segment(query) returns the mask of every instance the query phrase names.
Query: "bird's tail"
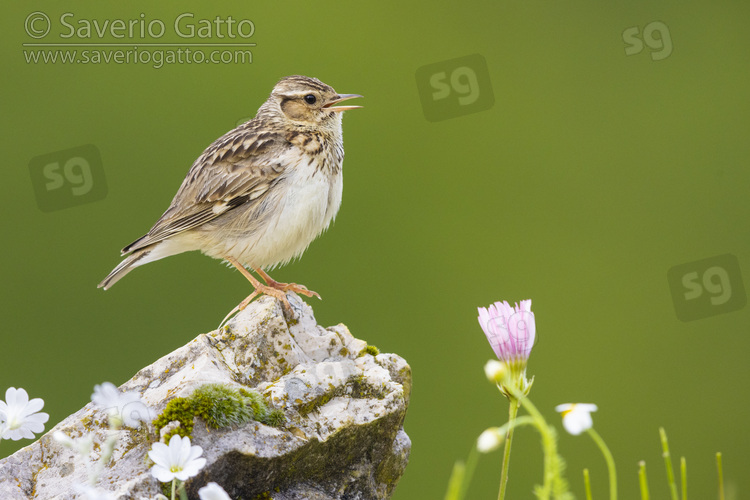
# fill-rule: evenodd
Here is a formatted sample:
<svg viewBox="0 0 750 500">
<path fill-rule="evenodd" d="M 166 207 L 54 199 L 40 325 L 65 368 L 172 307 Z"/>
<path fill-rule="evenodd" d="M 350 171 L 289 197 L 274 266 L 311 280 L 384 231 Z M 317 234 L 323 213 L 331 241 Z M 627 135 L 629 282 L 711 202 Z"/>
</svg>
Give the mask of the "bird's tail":
<svg viewBox="0 0 750 500">
<path fill-rule="evenodd" d="M 98 286 L 98 288 L 108 289 L 133 269 L 133 268 L 151 261 L 151 259 L 145 259 L 151 252 L 153 248 L 145 248 L 136 251 L 127 257 L 109 273 L 109 274 Z"/>
</svg>

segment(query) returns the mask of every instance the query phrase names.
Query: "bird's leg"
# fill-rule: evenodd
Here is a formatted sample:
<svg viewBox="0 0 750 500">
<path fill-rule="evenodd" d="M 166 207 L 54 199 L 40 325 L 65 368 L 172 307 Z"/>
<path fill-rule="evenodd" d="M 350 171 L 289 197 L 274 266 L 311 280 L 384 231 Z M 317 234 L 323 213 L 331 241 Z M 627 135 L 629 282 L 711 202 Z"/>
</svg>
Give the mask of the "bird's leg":
<svg viewBox="0 0 750 500">
<path fill-rule="evenodd" d="M 291 312 L 292 308 L 286 296 L 286 290 L 271 286 L 264 285 L 258 280 L 243 266 L 234 258 L 228 256 L 224 258 L 242 273 L 250 282 L 255 289 L 254 292 L 241 302 L 230 315 L 235 312 L 244 310 L 250 302 L 260 294 L 265 294 L 277 298 L 282 302 L 282 306 L 286 312 Z"/>
<path fill-rule="evenodd" d="M 310 297 L 314 296 L 320 299 L 320 295 L 316 292 L 310 290 L 303 285 L 292 283 L 281 283 L 274 280 L 265 272 L 260 268 L 252 268 L 267 283 L 269 287 L 286 292 L 286 291 L 290 291 Z"/>
</svg>

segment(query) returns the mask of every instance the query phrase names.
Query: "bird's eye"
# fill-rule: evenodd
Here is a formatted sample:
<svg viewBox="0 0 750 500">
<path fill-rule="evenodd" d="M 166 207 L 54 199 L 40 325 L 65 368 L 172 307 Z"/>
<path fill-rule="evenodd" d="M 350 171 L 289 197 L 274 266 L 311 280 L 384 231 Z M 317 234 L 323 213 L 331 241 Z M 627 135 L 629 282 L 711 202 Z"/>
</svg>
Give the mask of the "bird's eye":
<svg viewBox="0 0 750 500">
<path fill-rule="evenodd" d="M 312 105 L 313 104 L 315 104 L 317 100 L 316 96 L 312 94 L 309 94 L 304 97 L 305 102 Z"/>
</svg>

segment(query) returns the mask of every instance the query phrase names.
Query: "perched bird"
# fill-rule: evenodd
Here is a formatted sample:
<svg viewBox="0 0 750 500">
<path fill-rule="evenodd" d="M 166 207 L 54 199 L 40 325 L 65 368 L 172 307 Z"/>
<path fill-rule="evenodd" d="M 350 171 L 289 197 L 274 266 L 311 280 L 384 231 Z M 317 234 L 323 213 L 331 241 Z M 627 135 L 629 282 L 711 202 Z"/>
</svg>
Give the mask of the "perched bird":
<svg viewBox="0 0 750 500">
<path fill-rule="evenodd" d="M 98 286 L 106 290 L 135 267 L 182 252 L 198 250 L 211 257 L 227 261 L 239 270 L 253 285 L 254 291 L 229 314 L 243 309 L 258 295 L 265 294 L 278 298 L 288 311 L 287 290 L 310 296 L 320 296 L 302 285 L 276 282 L 263 270 L 273 268 L 301 255 L 311 242 L 327 228 L 339 210 L 342 198 L 342 166 L 344 155 L 342 132 L 342 112 L 361 106 L 333 106 L 345 100 L 362 96 L 354 94 L 339 94 L 331 87 L 314 78 L 289 75 L 278 82 L 256 116 L 213 142 L 194 162 L 169 207 L 147 234 L 124 248 L 121 255 L 129 254 Z M 245 267 L 255 271 L 266 283 L 261 283 Z"/>
</svg>

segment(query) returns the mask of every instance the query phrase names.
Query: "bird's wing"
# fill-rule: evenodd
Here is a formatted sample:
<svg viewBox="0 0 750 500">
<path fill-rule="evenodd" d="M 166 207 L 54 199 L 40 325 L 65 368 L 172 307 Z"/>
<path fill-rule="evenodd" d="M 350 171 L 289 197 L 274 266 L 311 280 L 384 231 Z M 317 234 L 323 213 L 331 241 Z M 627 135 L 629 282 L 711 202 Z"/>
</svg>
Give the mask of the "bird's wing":
<svg viewBox="0 0 750 500">
<path fill-rule="evenodd" d="M 147 234 L 124 248 L 121 253 L 126 254 L 153 244 L 174 235 L 206 223 L 245 203 L 260 203 L 284 172 L 284 165 L 277 160 L 287 143 L 282 133 L 261 132 L 258 122 L 251 121 L 219 138 L 207 148 L 192 166 L 168 209 Z"/>
</svg>

